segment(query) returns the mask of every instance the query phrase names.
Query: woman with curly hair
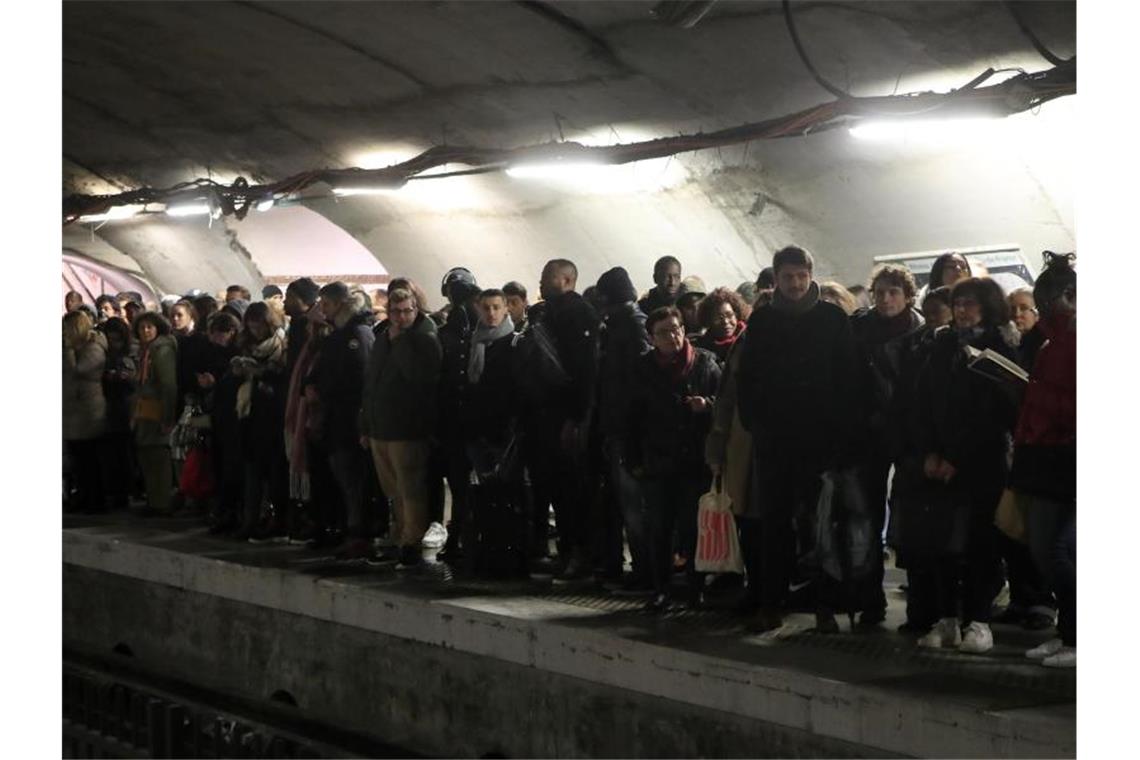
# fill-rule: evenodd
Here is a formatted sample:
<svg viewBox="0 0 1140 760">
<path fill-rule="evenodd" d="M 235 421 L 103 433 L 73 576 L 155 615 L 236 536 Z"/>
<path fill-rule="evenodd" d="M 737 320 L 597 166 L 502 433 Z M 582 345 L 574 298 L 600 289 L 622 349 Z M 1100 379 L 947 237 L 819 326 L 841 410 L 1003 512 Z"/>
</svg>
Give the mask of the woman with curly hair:
<svg viewBox="0 0 1140 760">
<path fill-rule="evenodd" d="M 751 310 L 739 294 L 727 288 L 718 287 L 698 303 L 698 320 L 706 332 L 695 341 L 695 346 L 708 350 L 716 355 L 719 366 L 723 368 L 733 346 L 743 333 Z"/>
</svg>

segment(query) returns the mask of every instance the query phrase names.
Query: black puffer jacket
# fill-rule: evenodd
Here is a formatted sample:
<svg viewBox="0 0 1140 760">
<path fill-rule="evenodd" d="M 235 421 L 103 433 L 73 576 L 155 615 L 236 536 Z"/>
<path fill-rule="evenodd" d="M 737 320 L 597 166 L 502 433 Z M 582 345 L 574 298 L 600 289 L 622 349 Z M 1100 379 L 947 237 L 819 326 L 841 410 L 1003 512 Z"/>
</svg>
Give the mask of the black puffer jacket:
<svg viewBox="0 0 1140 760">
<path fill-rule="evenodd" d="M 856 410 L 858 366 L 855 343 L 848 316 L 836 305 L 820 300 L 804 313 L 796 313 L 768 304 L 753 312 L 744 335 L 738 381 L 738 407 L 742 425 L 753 434 L 754 448 L 761 457 L 779 456 L 781 460 L 794 459 L 806 466 L 821 470 L 840 464 L 851 464 L 856 458 L 858 425 L 851 410 Z"/>
<path fill-rule="evenodd" d="M 902 431 L 905 425 L 902 406 L 896 399 L 897 391 L 904 375 L 909 353 L 914 345 L 914 336 L 925 324 L 923 317 L 915 310 L 909 309 L 893 319 L 885 318 L 874 309 L 857 312 L 852 318 L 851 323 L 857 346 L 860 369 L 860 389 L 861 411 L 873 440 L 886 454 L 897 455 L 903 444 Z"/>
<path fill-rule="evenodd" d="M 321 402 L 324 416 L 320 437 L 323 446 L 330 451 L 359 446 L 358 416 L 361 408 L 365 370 L 374 340 L 371 328 L 372 314 L 356 313 L 327 337 L 323 343 L 319 359 L 306 380 L 305 385 L 315 385 Z"/>
<path fill-rule="evenodd" d="M 695 356 L 692 368 L 678 385 L 658 363 L 656 352 L 651 351 L 637 359 L 633 386 L 626 418 L 625 466 L 632 471 L 642 469 L 646 477 L 653 478 L 669 475 L 701 476 L 708 470 L 704 460 L 704 443 L 711 425 L 713 406 L 721 374 L 715 355 L 703 349 L 694 348 Z M 709 399 L 710 405 L 704 413 L 694 413 L 682 400 L 690 396 L 701 396 Z"/>
<path fill-rule="evenodd" d="M 438 425 L 441 438 L 463 437 L 470 401 L 470 385 L 467 376 L 471 344 L 471 335 L 478 323 L 478 317 L 473 301 L 460 308 L 452 308 L 446 321 L 438 330 L 438 339 L 442 349 L 442 364 L 439 382 Z"/>
<path fill-rule="evenodd" d="M 543 321 L 549 328 L 556 343 L 563 368 L 571 378 L 571 385 L 559 407 L 559 412 L 579 423 L 585 422 L 591 413 L 598 374 L 599 334 L 600 319 L 593 307 L 574 291 L 568 291 L 547 300 Z"/>
<path fill-rule="evenodd" d="M 634 390 L 634 378 L 639 359 L 652 349 L 645 326 L 647 315 L 633 302 L 609 308 L 603 320 L 601 335 L 598 392 L 598 419 L 600 431 L 603 436 L 620 438 L 624 435 L 629 404 Z"/>
</svg>

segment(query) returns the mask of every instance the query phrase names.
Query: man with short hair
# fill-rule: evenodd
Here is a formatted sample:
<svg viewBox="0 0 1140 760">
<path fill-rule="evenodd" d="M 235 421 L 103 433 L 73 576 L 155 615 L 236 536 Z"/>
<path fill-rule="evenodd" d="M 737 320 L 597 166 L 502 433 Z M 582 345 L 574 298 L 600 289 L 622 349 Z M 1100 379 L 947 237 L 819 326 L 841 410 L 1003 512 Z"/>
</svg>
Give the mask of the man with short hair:
<svg viewBox="0 0 1140 760">
<path fill-rule="evenodd" d="M 789 245 L 776 253 L 772 263 L 777 287 L 771 304 L 754 310 L 744 336 L 738 378 L 738 400 L 741 423 L 753 436 L 755 481 L 754 498 L 759 498 L 760 521 L 744 518 L 740 520 L 749 575 L 749 599 L 759 609 L 751 627 L 760 632 L 782 626 L 782 608 L 794 566 L 797 538 L 802 550 L 815 544 L 809 527 L 793 525 L 799 515 L 814 514 L 823 471 L 854 463 L 858 409 L 855 378 L 859 377 L 855 343 L 848 318 L 841 308 L 821 300 L 819 285 L 813 279 L 813 259 L 809 251 Z M 817 611 L 817 629 L 826 632 L 838 630 L 831 611 L 821 606 Z"/>
<path fill-rule="evenodd" d="M 324 341 L 318 361 L 305 383 L 305 392 L 322 405 L 323 421 L 319 436 L 327 454 L 328 463 L 343 498 L 346 514 L 346 542 L 340 551 L 352 559 L 369 555 L 363 481 L 365 461 L 360 445 L 359 416 L 362 400 L 365 371 L 374 340 L 368 321 L 370 314 L 363 313 L 344 282 L 335 281 L 320 288 L 318 306 L 322 314 L 335 328 Z"/>
<path fill-rule="evenodd" d="M 398 569 L 415 567 L 423 561 L 421 539 L 428 526 L 428 492 L 427 471 L 430 448 L 429 440 L 435 431 L 442 352 L 434 322 L 418 310 L 416 300 L 410 291 L 397 288 L 388 295 L 388 326 L 378 334 L 368 362 L 361 415 L 361 444 L 369 450 L 384 493 L 390 495 L 393 503 L 392 535 L 398 548 Z"/>
<path fill-rule="evenodd" d="M 541 275 L 540 291 L 546 305 L 544 323 L 549 326 L 563 369 L 569 377 L 568 388 L 548 406 L 538 411 L 531 424 L 536 444 L 532 452 L 537 458 L 533 464 L 549 482 L 560 538 L 567 556 L 559 581 L 572 581 L 587 577 L 591 570 L 587 554 L 588 539 L 585 452 L 588 422 L 593 408 L 598 368 L 598 336 L 600 320 L 593 308 L 575 290 L 579 272 L 573 262 L 563 259 L 547 261 Z"/>
<path fill-rule="evenodd" d="M 512 281 L 505 284 L 502 289 L 506 299 L 507 309 L 513 323 L 515 332 L 521 332 L 526 329 L 528 308 L 527 291 L 522 284 L 516 281 Z"/>
<path fill-rule="evenodd" d="M 682 269 L 680 261 L 675 256 L 667 255 L 658 259 L 654 264 L 653 277 L 656 286 L 648 292 L 646 297 L 639 301 L 638 305 L 642 312 L 648 315 L 658 308 L 665 306 L 672 306 L 681 293 Z"/>
<path fill-rule="evenodd" d="M 243 286 L 236 284 L 232 284 L 226 288 L 224 300 L 228 303 L 239 299 L 248 302 L 252 300 L 251 294 L 249 290 Z"/>
</svg>

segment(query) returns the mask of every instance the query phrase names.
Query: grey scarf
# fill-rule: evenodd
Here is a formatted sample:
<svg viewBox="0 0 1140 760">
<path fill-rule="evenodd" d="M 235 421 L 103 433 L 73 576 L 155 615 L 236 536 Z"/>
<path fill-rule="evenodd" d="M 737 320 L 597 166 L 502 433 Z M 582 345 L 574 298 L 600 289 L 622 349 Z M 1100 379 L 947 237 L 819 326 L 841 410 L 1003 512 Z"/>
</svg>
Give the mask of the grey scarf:
<svg viewBox="0 0 1140 760">
<path fill-rule="evenodd" d="M 784 297 L 778 289 L 774 291 L 772 305 L 779 310 L 786 311 L 796 315 L 801 315 L 811 309 L 818 303 L 820 296 L 820 289 L 818 283 L 813 280 L 810 285 L 809 290 L 804 296 L 797 301 L 790 301 Z"/>
<path fill-rule="evenodd" d="M 490 327 L 480 320 L 471 336 L 471 348 L 468 366 L 468 379 L 471 384 L 478 383 L 484 369 L 486 346 L 496 340 L 513 333 L 514 325 L 509 313 L 497 327 Z"/>
</svg>

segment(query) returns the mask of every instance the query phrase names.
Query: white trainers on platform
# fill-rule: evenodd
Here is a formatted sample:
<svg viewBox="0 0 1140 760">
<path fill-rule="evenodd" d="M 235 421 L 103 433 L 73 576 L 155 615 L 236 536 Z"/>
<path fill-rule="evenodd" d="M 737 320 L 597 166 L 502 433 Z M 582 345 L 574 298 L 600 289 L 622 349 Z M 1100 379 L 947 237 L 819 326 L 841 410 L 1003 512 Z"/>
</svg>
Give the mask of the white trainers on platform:
<svg viewBox="0 0 1140 760">
<path fill-rule="evenodd" d="M 918 639 L 918 646 L 927 648 L 957 647 L 963 641 L 957 618 L 942 618 L 933 627 L 930 632 Z"/>
<path fill-rule="evenodd" d="M 1063 648 L 1063 641 L 1059 638 L 1055 638 L 1047 641 L 1025 652 L 1025 656 L 1030 659 L 1038 660 L 1042 660 L 1055 654 Z"/>
<path fill-rule="evenodd" d="M 1064 646 L 1054 654 L 1043 659 L 1041 664 L 1047 667 L 1058 668 L 1076 668 L 1076 648 Z"/>
<path fill-rule="evenodd" d="M 982 653 L 990 651 L 994 645 L 992 632 L 988 624 L 979 622 L 971 622 L 966 628 L 958 651 L 970 653 Z"/>
<path fill-rule="evenodd" d="M 422 546 L 428 548 L 441 548 L 446 544 L 448 536 L 448 532 L 444 526 L 438 522 L 431 522 L 421 541 Z"/>
</svg>

